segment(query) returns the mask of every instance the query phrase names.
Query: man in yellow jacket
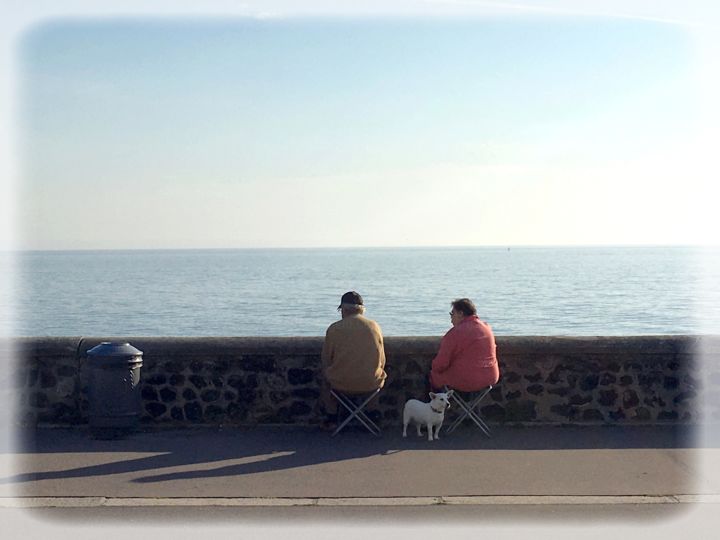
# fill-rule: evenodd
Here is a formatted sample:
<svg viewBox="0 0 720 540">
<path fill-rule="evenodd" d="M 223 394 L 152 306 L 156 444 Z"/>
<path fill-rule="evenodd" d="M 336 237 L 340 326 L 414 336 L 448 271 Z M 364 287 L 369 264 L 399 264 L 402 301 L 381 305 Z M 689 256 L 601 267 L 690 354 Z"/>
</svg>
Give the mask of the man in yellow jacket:
<svg viewBox="0 0 720 540">
<path fill-rule="evenodd" d="M 360 394 L 370 392 L 383 386 L 387 375 L 384 370 L 385 360 L 383 337 L 380 326 L 374 321 L 363 316 L 365 309 L 362 297 L 355 290 L 343 294 L 338 308 L 343 318 L 328 327 L 321 355 L 323 378 L 320 397 L 328 418 L 323 426 L 330 430 L 337 421 L 337 403 L 330 393 L 331 388 L 350 394 Z"/>
</svg>

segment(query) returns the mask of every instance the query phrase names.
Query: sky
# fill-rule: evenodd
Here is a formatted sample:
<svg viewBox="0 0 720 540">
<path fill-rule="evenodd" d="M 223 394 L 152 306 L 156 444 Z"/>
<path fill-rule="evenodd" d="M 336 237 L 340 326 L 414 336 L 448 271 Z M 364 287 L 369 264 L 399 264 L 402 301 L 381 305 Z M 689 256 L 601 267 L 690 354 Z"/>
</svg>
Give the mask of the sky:
<svg viewBox="0 0 720 540">
<path fill-rule="evenodd" d="M 720 44 L 720 4 L 714 0 L 242 0 L 2 0 L 0 23 L 0 252 L 30 249 L 70 249 L 410 245 L 717 244 L 716 141 L 720 140 Z M 556 527 L 527 519 L 513 527 L 483 527 L 497 537 L 509 537 L 522 527 L 534 536 L 552 539 L 625 533 L 625 521 L 597 527 Z M 4 525 L 27 536 L 45 527 L 54 537 L 96 538 L 92 525 L 59 529 L 16 513 Z M 652 538 L 707 528 L 691 510 L 646 531 Z M 301 536 L 324 537 L 323 531 L 367 539 L 368 530 L 339 524 L 292 524 Z M 10 320 L 10 277 L 0 256 L 0 322 Z M 392 534 L 417 537 L 428 532 L 402 523 Z M 127 537 L 127 529 L 98 526 L 104 538 Z M 450 533 L 475 533 L 470 524 L 452 524 Z M 165 535 L 193 533 L 188 524 L 179 523 Z M 0 325 L 0 337 L 11 335 L 6 322 Z"/>
<path fill-rule="evenodd" d="M 714 244 L 714 204 L 708 195 L 717 172 L 711 140 L 716 133 L 717 45 L 697 12 L 579 13 L 556 3 L 479 2 L 485 9 L 462 16 L 452 11 L 438 15 L 256 12 L 247 16 L 165 16 L 45 17 L 24 27 L 13 47 L 17 78 L 14 139 L 17 158 L 12 245 L 17 249 L 79 249 L 520 245 Z M 463 6 L 462 2 L 423 5 Z"/>
</svg>

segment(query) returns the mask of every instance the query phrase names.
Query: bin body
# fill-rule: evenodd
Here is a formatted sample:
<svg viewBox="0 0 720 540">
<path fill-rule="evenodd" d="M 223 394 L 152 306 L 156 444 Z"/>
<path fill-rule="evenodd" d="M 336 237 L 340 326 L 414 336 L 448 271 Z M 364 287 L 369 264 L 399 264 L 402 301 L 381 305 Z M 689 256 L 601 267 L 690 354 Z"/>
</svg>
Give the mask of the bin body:
<svg viewBox="0 0 720 540">
<path fill-rule="evenodd" d="M 142 364 L 142 352 L 128 343 L 104 342 L 87 351 L 87 366 L 89 370 L 88 385 L 89 424 L 91 435 L 97 438 L 116 438 L 136 430 L 138 426 L 141 406 L 140 384 L 140 371 Z"/>
</svg>

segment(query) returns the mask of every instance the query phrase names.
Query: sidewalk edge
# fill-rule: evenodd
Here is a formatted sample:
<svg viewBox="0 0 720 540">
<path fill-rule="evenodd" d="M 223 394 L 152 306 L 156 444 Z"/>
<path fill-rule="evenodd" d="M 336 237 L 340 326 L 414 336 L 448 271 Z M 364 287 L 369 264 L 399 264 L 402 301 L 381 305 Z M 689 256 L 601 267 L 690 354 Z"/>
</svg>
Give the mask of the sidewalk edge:
<svg viewBox="0 0 720 540">
<path fill-rule="evenodd" d="M 279 498 L 275 497 L 261 498 L 256 497 L 238 498 L 212 497 L 193 498 L 107 497 L 0 497 L 0 508 L 81 508 L 104 507 L 161 507 L 165 506 L 188 507 L 211 506 L 250 507 L 337 507 L 360 506 L 423 506 L 446 505 L 604 505 L 627 504 L 720 504 L 720 494 L 694 494 L 690 495 L 653 495 L 589 496 L 525 495 L 516 496 L 510 495 L 488 496 L 384 497 L 335 498 L 324 497 L 316 498 Z"/>
</svg>

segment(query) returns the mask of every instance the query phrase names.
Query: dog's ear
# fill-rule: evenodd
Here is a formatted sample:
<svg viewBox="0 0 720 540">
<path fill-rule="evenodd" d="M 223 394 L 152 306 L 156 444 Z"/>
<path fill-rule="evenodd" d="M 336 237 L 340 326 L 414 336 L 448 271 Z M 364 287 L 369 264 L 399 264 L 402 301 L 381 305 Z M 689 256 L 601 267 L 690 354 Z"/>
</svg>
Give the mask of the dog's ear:
<svg viewBox="0 0 720 540">
<path fill-rule="evenodd" d="M 447 396 L 449 397 L 453 395 L 454 391 L 453 389 L 452 389 L 447 392 Z"/>
<path fill-rule="evenodd" d="M 435 399 L 436 395 L 434 392 L 430 392 L 429 395 L 431 399 Z"/>
</svg>

